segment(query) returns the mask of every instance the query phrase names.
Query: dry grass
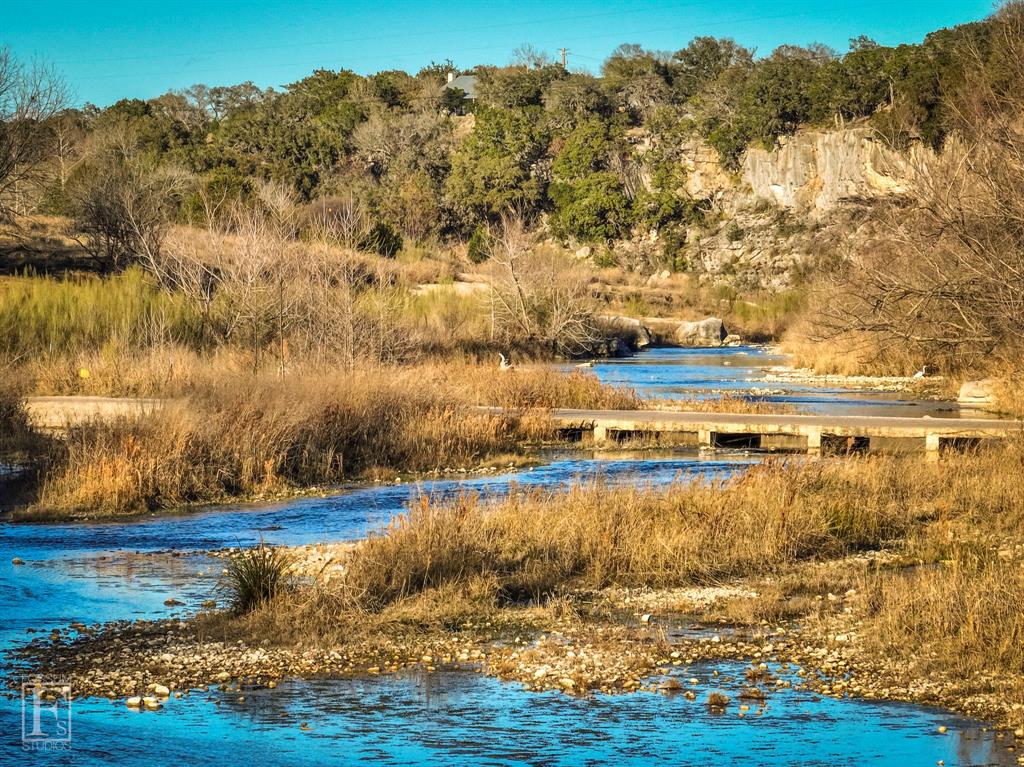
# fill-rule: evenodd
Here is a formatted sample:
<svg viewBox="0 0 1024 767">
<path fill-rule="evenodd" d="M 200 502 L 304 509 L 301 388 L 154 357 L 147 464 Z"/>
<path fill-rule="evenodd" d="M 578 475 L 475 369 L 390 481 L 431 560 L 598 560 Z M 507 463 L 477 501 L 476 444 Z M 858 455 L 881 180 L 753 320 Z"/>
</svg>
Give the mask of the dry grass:
<svg viewBox="0 0 1024 767">
<path fill-rule="evenodd" d="M 373 610 L 429 589 L 471 578 L 492 579 L 501 600 L 539 599 L 564 588 L 596 588 L 610 585 L 663 586 L 716 582 L 721 579 L 764 572 L 805 557 L 834 555 L 902 536 L 914 519 L 893 489 L 906 470 L 896 461 L 872 461 L 870 471 L 859 460 L 847 463 L 817 464 L 770 462 L 754 469 L 738 480 L 708 485 L 681 485 L 665 489 L 578 487 L 563 493 L 532 493 L 490 503 L 471 496 L 440 505 L 424 498 L 381 536 L 369 539 L 353 556 L 345 583 L 359 603 Z"/>
<path fill-rule="evenodd" d="M 982 562 L 956 560 L 917 570 L 910 574 L 881 576 L 867 581 L 869 609 L 865 634 L 880 651 L 913 658 L 924 673 L 931 667 L 940 667 L 947 673 L 971 674 L 981 671 L 1024 674 L 1024 570 L 1020 561 L 1001 561 L 997 558 Z"/>
<path fill-rule="evenodd" d="M 516 408 L 579 408 L 602 409 L 634 409 L 643 407 L 643 402 L 633 390 L 624 389 L 601 383 L 597 376 L 592 373 L 578 370 L 566 373 L 552 367 L 529 366 L 501 372 L 496 365 L 485 365 L 425 366 L 420 368 L 428 379 L 438 383 L 458 384 L 476 404 Z"/>
<path fill-rule="evenodd" d="M 437 388 L 425 384 L 413 370 L 365 370 L 331 377 L 271 379 L 248 376 L 229 377 L 203 385 L 181 400 L 174 401 L 145 418 L 87 425 L 71 431 L 60 454 L 54 458 L 31 515 L 112 515 L 284 491 L 338 481 L 385 469 L 390 472 L 431 470 L 439 467 L 473 465 L 487 456 L 517 451 L 522 440 L 544 434 L 544 423 L 533 418 L 500 417 L 473 412 L 468 401 L 451 387 Z"/>
<path fill-rule="evenodd" d="M 208 354 L 202 354 L 179 345 L 156 345 L 136 351 L 122 351 L 110 347 L 53 358 L 35 358 L 17 367 L 18 376 L 32 393 L 47 396 L 77 395 L 125 397 L 168 397 L 179 396 L 221 376 L 237 376 L 252 372 L 253 367 L 250 355 L 225 349 Z"/>
<path fill-rule="evenodd" d="M 798 323 L 794 330 L 783 337 L 782 351 L 790 356 L 792 366 L 810 369 L 820 374 L 858 376 L 910 376 L 924 365 L 934 363 L 914 350 L 894 345 L 883 347 L 878 345 L 877 339 L 862 335 L 848 334 L 840 338 L 814 339 L 811 335 L 815 331 L 809 323 Z"/>
<path fill-rule="evenodd" d="M 339 611 L 363 610 L 378 615 L 419 616 L 429 624 L 440 595 L 458 606 L 457 614 L 492 614 L 503 605 L 557 601 L 558 595 L 613 585 L 662 587 L 716 583 L 738 577 L 774 574 L 772 585 L 759 600 L 733 605 L 733 619 L 751 621 L 790 619 L 813 609 L 818 594 L 859 584 L 860 572 L 820 572 L 809 564 L 884 545 L 907 548 L 908 555 L 923 555 L 926 541 L 965 539 L 967 530 L 998 536 L 1018 532 L 1024 516 L 1024 448 L 1014 445 L 940 464 L 889 456 L 871 456 L 832 462 L 770 461 L 731 481 L 653 488 L 576 487 L 564 492 L 532 492 L 490 502 L 471 495 L 441 504 L 424 497 L 383 532 L 354 549 L 343 580 L 293 603 L 278 603 L 274 610 L 288 616 L 300 611 L 311 637 L 329 630 Z M 1005 606 L 990 613 L 1001 625 L 1012 611 L 1005 601 L 1014 585 L 992 591 L 990 598 Z M 983 580 L 960 602 L 963 606 L 992 586 L 993 580 Z M 929 557 L 963 556 L 963 545 L 952 552 L 931 547 Z M 1019 636 L 1019 623 L 1004 625 L 1010 636 Z M 901 593 L 914 593 L 914 582 L 905 583 Z M 792 569 L 799 562 L 807 562 L 807 571 Z M 917 597 L 925 600 L 928 591 L 920 588 Z"/>
<path fill-rule="evenodd" d="M 1021 383 L 1024 379 L 1019 364 L 1008 365 L 1004 364 L 995 367 L 987 373 L 994 381 L 994 409 L 1004 414 L 1019 418 L 1024 418 L 1024 387 Z"/>
<path fill-rule="evenodd" d="M 795 407 L 786 403 L 770 402 L 756 396 L 748 397 L 731 394 L 724 394 L 720 396 L 698 399 L 666 400 L 645 400 L 642 406 L 646 409 L 685 412 L 708 413 L 763 414 L 785 414 L 798 412 Z"/>
</svg>

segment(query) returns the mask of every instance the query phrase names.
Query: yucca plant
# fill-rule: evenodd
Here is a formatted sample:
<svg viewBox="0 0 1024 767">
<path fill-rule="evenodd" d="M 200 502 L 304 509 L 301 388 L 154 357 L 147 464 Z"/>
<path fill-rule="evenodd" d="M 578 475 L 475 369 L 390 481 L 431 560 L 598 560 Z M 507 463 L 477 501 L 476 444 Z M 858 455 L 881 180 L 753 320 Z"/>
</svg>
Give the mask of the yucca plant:
<svg viewBox="0 0 1024 767">
<path fill-rule="evenodd" d="M 229 600 L 234 610 L 239 613 L 248 613 L 275 596 L 287 587 L 290 558 L 282 549 L 267 545 L 261 540 L 258 546 L 245 550 L 231 558 L 227 568 L 224 587 L 229 596 Z"/>
</svg>

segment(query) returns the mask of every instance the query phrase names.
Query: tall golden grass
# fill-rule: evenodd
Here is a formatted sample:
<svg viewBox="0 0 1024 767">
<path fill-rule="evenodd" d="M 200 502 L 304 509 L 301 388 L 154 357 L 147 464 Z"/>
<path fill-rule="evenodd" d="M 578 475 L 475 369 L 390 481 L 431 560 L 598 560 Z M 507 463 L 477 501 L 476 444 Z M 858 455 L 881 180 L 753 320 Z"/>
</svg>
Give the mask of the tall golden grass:
<svg viewBox="0 0 1024 767">
<path fill-rule="evenodd" d="M 492 580 L 499 596 L 539 598 L 562 588 L 596 588 L 609 585 L 666 586 L 699 583 L 766 572 L 808 557 L 828 557 L 905 538 L 951 517 L 969 529 L 1006 533 L 1018 529 L 1024 517 L 1024 451 L 1016 445 L 939 464 L 892 456 L 870 456 L 833 462 L 770 461 L 734 480 L 656 488 L 575 487 L 566 492 L 537 492 L 489 502 L 469 496 L 445 504 L 422 499 L 384 533 L 369 539 L 354 552 L 345 583 L 359 603 L 374 610 L 429 589 L 480 578 Z"/>
<path fill-rule="evenodd" d="M 28 516 L 114 515 L 298 489 L 386 472 L 423 471 L 475 465 L 489 456 L 518 452 L 524 442 L 553 435 L 542 413 L 500 416 L 474 411 L 475 404 L 537 408 L 561 406 L 607 407 L 633 403 L 632 395 L 600 384 L 594 376 L 580 373 L 568 376 L 543 368 L 500 373 L 496 367 L 427 365 L 411 367 L 373 367 L 350 372 L 278 378 L 226 372 L 198 378 L 194 387 L 183 396 L 171 400 L 151 415 L 110 422 L 93 422 L 71 430 L 50 461 L 37 503 Z"/>
<path fill-rule="evenodd" d="M 142 419 L 92 424 L 71 431 L 64 451 L 47 475 L 34 511 L 38 514 L 113 514 L 137 512 L 336 482 L 375 470 L 416 471 L 476 462 L 488 455 L 514 451 L 526 432 L 518 420 L 473 413 L 463 401 L 445 393 L 419 387 L 406 377 L 391 379 L 361 373 L 327 379 L 271 381 L 250 378 L 204 387 Z"/>
<path fill-rule="evenodd" d="M 422 499 L 382 535 L 368 539 L 353 555 L 345 582 L 361 604 L 374 610 L 433 587 L 480 577 L 493 579 L 501 597 L 538 599 L 562 588 L 620 585 L 668 586 L 693 583 L 712 583 L 724 578 L 763 572 L 805 557 L 833 555 L 904 535 L 914 516 L 893 490 L 906 468 L 895 461 L 871 459 L 869 471 L 863 462 L 817 464 L 770 462 L 753 469 L 737 480 L 663 488 L 611 488 L 601 485 L 573 488 L 567 492 L 539 492 L 488 503 L 470 495 L 447 504 Z"/>
<path fill-rule="evenodd" d="M 1021 562 L 989 558 L 981 562 L 956 559 L 917 569 L 913 573 L 876 577 L 865 582 L 869 605 L 865 633 L 879 650 L 894 657 L 904 656 L 927 672 L 930 667 L 941 667 L 944 671 L 966 675 L 981 671 L 1024 674 L 1024 569 Z"/>
</svg>

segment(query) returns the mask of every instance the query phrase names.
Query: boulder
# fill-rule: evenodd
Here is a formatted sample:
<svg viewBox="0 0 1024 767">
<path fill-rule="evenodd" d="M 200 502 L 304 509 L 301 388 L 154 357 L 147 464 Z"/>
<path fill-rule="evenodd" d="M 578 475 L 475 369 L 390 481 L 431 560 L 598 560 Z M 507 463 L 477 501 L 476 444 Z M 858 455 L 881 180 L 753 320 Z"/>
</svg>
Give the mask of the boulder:
<svg viewBox="0 0 1024 767">
<path fill-rule="evenodd" d="M 704 320 L 692 322 L 679 322 L 673 333 L 671 340 L 680 346 L 693 347 L 717 347 L 721 346 L 729 334 L 720 318 L 709 318 Z"/>
<path fill-rule="evenodd" d="M 728 334 L 723 340 L 722 345 L 725 346 L 734 347 L 742 345 L 742 338 L 737 334 Z"/>
<path fill-rule="evenodd" d="M 612 358 L 627 357 L 631 355 L 631 350 L 628 343 L 618 337 L 608 338 L 605 344 L 605 352 L 607 356 Z"/>
<path fill-rule="evenodd" d="M 958 402 L 963 404 L 984 405 L 989 405 L 994 404 L 995 398 L 995 381 L 991 379 L 984 379 L 975 381 L 966 381 L 961 385 L 958 396 Z"/>
<path fill-rule="evenodd" d="M 629 343 L 635 349 L 641 349 L 650 345 L 652 341 L 650 330 L 638 319 L 624 316 L 612 315 L 601 318 L 612 331 L 616 333 Z"/>
</svg>

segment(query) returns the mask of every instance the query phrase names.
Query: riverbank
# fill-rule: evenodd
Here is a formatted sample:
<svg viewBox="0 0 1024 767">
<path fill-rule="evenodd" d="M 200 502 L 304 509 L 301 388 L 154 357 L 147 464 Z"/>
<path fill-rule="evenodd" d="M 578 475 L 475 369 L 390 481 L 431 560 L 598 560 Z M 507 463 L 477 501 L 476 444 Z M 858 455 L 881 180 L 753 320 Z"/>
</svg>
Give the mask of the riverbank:
<svg viewBox="0 0 1024 767">
<path fill-rule="evenodd" d="M 743 623 L 729 617 L 737 602 L 761 597 L 753 588 L 772 588 L 768 582 L 739 581 L 722 590 L 743 596 L 705 601 L 697 591 L 681 596 L 678 590 L 658 589 L 630 592 L 608 589 L 557 609 L 528 608 L 491 615 L 473 614 L 451 628 L 374 624 L 372 632 L 351 643 L 308 647 L 283 647 L 221 638 L 212 615 L 188 622 L 173 620 L 119 624 L 100 628 L 81 626 L 45 636 L 18 654 L 18 664 L 70 681 L 76 696 L 122 699 L 164 688 L 174 697 L 217 689 L 243 698 L 250 690 L 273 687 L 286 678 L 335 678 L 396 673 L 406 669 L 457 670 L 488 675 L 538 692 L 552 690 L 573 695 L 655 692 L 677 694 L 728 713 L 757 715 L 780 686 L 829 697 L 897 701 L 941 707 L 991 723 L 1009 732 L 1024 725 L 1020 694 L 1024 686 L 1024 675 L 963 674 L 955 668 L 921 677 L 906 658 L 879 654 L 864 635 L 863 593 L 853 587 L 839 594 L 816 595 L 814 612 L 795 620 Z M 746 689 L 738 696 L 720 699 L 716 680 L 685 681 L 689 667 L 724 658 L 748 664 Z M 847 577 L 875 558 L 872 554 L 855 561 L 833 561 L 826 569 L 842 567 Z M 640 604 L 652 612 L 637 613 Z"/>
<path fill-rule="evenodd" d="M 217 684 L 243 694 L 248 685 L 266 686 L 284 677 L 389 673 L 409 666 L 470 668 L 537 689 L 578 693 L 644 690 L 688 694 L 707 704 L 712 686 L 673 687 L 664 674 L 708 659 L 733 658 L 752 663 L 752 684 L 768 699 L 785 663 L 797 677 L 796 686 L 827 696 L 909 701 L 943 706 L 1014 729 L 1023 725 L 1024 660 L 1021 655 L 1024 599 L 1021 473 L 1005 470 L 1023 462 L 1019 446 L 1012 446 L 939 464 L 885 457 L 761 467 L 726 485 L 641 490 L 575 489 L 571 493 L 529 494 L 487 504 L 465 499 L 435 507 L 424 501 L 402 522 L 354 547 L 312 547 L 290 553 L 296 584 L 248 614 L 206 610 L 195 618 L 88 628 L 42 636 L 20 656 L 30 668 L 72 679 L 78 694 L 117 697 L 142 694 L 155 683 L 177 692 Z M 727 701 L 729 711 L 755 710 L 763 698 Z"/>
<path fill-rule="evenodd" d="M 557 441 L 558 431 L 545 414 L 550 408 L 647 409 L 742 413 L 794 412 L 794 406 L 765 400 L 760 392 L 726 394 L 712 398 L 643 398 L 632 389 L 604 383 L 590 370 L 529 366 L 504 371 L 494 366 L 452 363 L 272 377 L 212 369 L 185 394 L 135 407 L 136 400 L 112 400 L 107 417 L 87 401 L 51 399 L 33 403 L 32 415 L 45 424 L 71 423 L 59 440 L 35 435 L 31 455 L 39 482 L 35 496 L 17 510 L 14 519 L 51 521 L 132 516 L 219 503 L 302 497 L 349 481 L 388 482 L 489 470 L 491 466 L 528 463 L 538 444 Z M 12 426 L 9 433 L 32 436 L 29 416 L 13 394 L 2 398 Z M 516 412 L 500 414 L 477 412 L 476 404 L 505 407 Z"/>
</svg>

